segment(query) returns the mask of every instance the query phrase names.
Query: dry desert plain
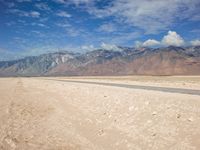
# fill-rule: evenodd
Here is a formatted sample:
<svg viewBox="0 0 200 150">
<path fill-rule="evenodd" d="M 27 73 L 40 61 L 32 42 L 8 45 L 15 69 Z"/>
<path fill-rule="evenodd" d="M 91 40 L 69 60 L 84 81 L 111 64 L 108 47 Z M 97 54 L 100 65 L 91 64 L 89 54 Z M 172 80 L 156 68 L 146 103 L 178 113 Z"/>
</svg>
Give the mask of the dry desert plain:
<svg viewBox="0 0 200 150">
<path fill-rule="evenodd" d="M 196 76 L 164 76 L 160 77 L 130 76 L 124 77 L 54 77 L 38 78 L 0 78 L 0 149 L 3 150 L 98 150 L 200 150 L 200 77 Z"/>
</svg>

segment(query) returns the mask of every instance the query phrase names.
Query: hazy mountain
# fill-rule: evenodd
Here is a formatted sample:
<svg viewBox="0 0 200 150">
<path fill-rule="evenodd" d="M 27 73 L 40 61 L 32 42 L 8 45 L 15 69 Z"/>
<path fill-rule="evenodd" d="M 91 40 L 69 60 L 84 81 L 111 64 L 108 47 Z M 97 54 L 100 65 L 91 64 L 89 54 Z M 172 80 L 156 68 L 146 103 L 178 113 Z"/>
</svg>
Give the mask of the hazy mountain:
<svg viewBox="0 0 200 150">
<path fill-rule="evenodd" d="M 73 59 L 77 54 L 70 53 L 66 52 L 59 52 L 57 53 L 52 53 L 40 55 L 41 56 L 27 57 L 22 59 L 11 61 L 4 61 L 0 62 L 0 75 L 3 76 L 40 76 L 45 74 L 51 69 L 62 63 L 64 63 L 71 59 Z"/>
<path fill-rule="evenodd" d="M 45 76 L 76 75 L 136 75 L 140 74 L 145 75 L 200 75 L 200 46 L 192 47 L 177 47 L 171 46 L 164 48 L 138 48 L 118 47 L 121 49 L 120 51 L 100 49 L 92 51 L 82 54 L 77 54 L 66 52 L 62 52 L 45 54 L 38 56 L 31 57 L 27 57 L 22 59 L 11 61 L 4 61 L 0 62 L 0 76 Z"/>
</svg>

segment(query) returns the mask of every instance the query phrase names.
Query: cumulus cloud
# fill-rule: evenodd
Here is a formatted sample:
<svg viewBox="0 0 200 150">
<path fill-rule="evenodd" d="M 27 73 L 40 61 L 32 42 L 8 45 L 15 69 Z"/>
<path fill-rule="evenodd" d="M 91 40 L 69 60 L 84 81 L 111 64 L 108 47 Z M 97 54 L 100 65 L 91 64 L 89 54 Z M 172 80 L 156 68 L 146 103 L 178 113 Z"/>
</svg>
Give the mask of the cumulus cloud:
<svg viewBox="0 0 200 150">
<path fill-rule="evenodd" d="M 161 42 L 153 39 L 149 39 L 143 42 L 139 41 L 135 41 L 135 44 L 134 44 L 136 48 L 143 47 L 150 47 L 161 46 Z"/>
<path fill-rule="evenodd" d="M 121 51 L 121 48 L 120 48 L 114 44 L 108 44 L 103 42 L 102 44 L 101 42 L 101 48 L 107 50 Z"/>
<path fill-rule="evenodd" d="M 152 47 L 160 45 L 160 42 L 156 40 L 152 39 L 148 39 L 150 40 L 146 40 L 142 45 L 145 47 Z"/>
<path fill-rule="evenodd" d="M 168 34 L 167 35 L 163 37 L 162 42 L 163 46 L 164 45 L 170 46 L 168 45 L 177 46 L 183 46 L 185 43 L 183 38 L 178 34 L 174 31 L 168 31 Z"/>
<path fill-rule="evenodd" d="M 56 16 L 69 18 L 72 16 L 70 14 L 64 11 L 61 11 L 55 14 L 58 15 Z"/>
<path fill-rule="evenodd" d="M 192 46 L 200 46 L 200 40 L 194 40 L 190 42 Z"/>
<path fill-rule="evenodd" d="M 184 46 L 185 44 L 185 42 L 183 38 L 178 34 L 174 31 L 168 31 L 167 35 L 164 36 L 161 41 L 158 41 L 153 39 L 149 39 L 143 42 L 139 41 L 136 41 L 135 43 L 135 47 L 148 47 L 163 46 Z M 199 40 L 194 40 L 196 41 L 192 41 L 190 42 L 194 44 L 192 45 L 198 44 Z"/>
</svg>

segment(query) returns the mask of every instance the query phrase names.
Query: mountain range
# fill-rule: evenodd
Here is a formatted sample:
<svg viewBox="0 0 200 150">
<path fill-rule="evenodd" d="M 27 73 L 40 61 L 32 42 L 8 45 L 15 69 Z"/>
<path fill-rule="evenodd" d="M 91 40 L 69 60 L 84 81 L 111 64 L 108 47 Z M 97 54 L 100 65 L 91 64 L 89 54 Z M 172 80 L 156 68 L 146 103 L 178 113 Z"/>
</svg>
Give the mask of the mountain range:
<svg viewBox="0 0 200 150">
<path fill-rule="evenodd" d="M 151 48 L 143 47 L 139 48 L 121 47 L 117 47 L 117 49 L 112 49 L 108 50 L 104 49 L 98 49 L 84 53 L 63 52 L 59 52 L 44 54 L 38 56 L 26 57 L 21 59 L 8 61 L 0 61 L 0 76 L 88 76 L 92 75 L 96 76 L 107 75 L 200 75 L 200 46 L 180 47 L 168 46 L 170 47 L 155 48 Z"/>
</svg>

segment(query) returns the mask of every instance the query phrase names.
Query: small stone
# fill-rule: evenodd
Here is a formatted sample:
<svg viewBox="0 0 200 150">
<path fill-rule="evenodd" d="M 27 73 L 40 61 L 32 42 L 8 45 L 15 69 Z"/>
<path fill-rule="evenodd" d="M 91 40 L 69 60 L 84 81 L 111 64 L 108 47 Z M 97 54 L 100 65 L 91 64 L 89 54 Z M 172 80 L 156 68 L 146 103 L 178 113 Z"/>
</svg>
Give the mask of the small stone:
<svg viewBox="0 0 200 150">
<path fill-rule="evenodd" d="M 155 111 L 151 114 L 153 115 L 157 115 L 157 112 Z"/>
<path fill-rule="evenodd" d="M 178 113 L 177 118 L 180 118 L 182 116 L 179 114 Z"/>
<path fill-rule="evenodd" d="M 102 129 L 101 129 L 98 134 L 100 135 L 100 136 L 104 134 L 104 130 Z"/>
<path fill-rule="evenodd" d="M 151 102 L 147 101 L 146 100 L 145 105 L 149 105 L 150 103 Z"/>
<path fill-rule="evenodd" d="M 156 136 L 156 133 L 155 133 L 153 134 L 152 135 L 152 136 Z"/>
<path fill-rule="evenodd" d="M 191 117 L 187 119 L 190 123 L 191 122 L 194 121 L 193 117 Z"/>
</svg>

